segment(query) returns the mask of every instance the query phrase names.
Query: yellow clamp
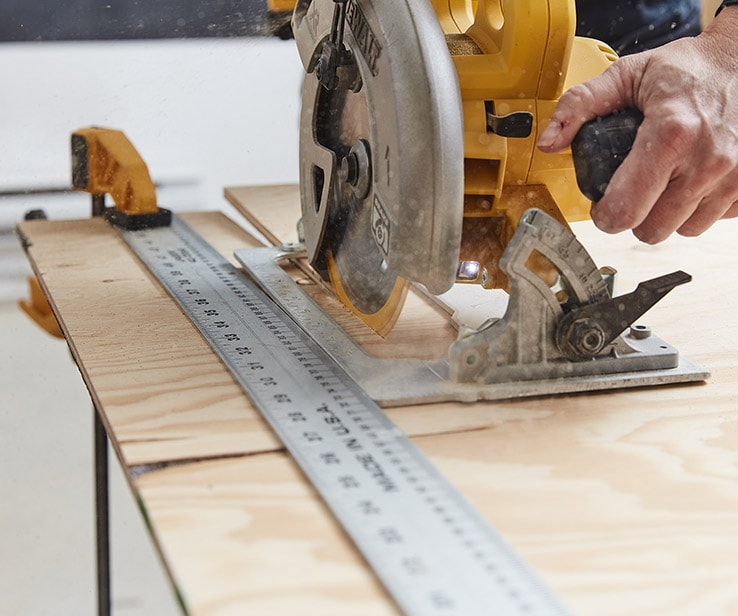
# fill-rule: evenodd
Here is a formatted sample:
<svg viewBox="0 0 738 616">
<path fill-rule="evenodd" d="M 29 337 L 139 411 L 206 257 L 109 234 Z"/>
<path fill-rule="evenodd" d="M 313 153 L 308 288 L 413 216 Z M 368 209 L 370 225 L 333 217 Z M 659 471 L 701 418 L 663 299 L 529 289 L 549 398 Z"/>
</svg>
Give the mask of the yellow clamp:
<svg viewBox="0 0 738 616">
<path fill-rule="evenodd" d="M 294 8 L 295 4 L 295 0 L 267 0 L 267 7 L 268 11 L 273 12 L 291 12 Z"/>
<path fill-rule="evenodd" d="M 28 281 L 29 287 L 30 301 L 19 300 L 18 305 L 30 318 L 51 335 L 60 338 L 64 337 L 61 329 L 54 315 L 50 305 L 43 291 L 37 278 L 29 276 Z"/>
<path fill-rule="evenodd" d="M 157 206 L 156 191 L 145 162 L 123 132 L 113 129 L 90 127 L 75 131 L 71 138 L 72 162 L 72 182 L 73 188 L 91 193 L 95 198 L 110 193 L 116 207 L 105 209 L 105 215 L 111 222 L 128 229 L 136 229 L 170 225 L 172 212 Z"/>
</svg>

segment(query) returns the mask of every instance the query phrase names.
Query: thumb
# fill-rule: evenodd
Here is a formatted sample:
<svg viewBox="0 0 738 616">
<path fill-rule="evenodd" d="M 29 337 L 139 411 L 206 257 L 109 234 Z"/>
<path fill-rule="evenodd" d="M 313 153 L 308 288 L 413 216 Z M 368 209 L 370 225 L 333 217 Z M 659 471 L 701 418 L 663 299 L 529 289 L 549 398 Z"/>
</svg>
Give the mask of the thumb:
<svg viewBox="0 0 738 616">
<path fill-rule="evenodd" d="M 570 144 L 583 124 L 599 116 L 605 116 L 619 109 L 634 106 L 634 84 L 638 83 L 644 66 L 643 53 L 619 59 L 599 76 L 571 88 L 561 96 L 548 124 L 538 138 L 537 145 L 543 152 L 555 152 L 563 149 Z"/>
</svg>

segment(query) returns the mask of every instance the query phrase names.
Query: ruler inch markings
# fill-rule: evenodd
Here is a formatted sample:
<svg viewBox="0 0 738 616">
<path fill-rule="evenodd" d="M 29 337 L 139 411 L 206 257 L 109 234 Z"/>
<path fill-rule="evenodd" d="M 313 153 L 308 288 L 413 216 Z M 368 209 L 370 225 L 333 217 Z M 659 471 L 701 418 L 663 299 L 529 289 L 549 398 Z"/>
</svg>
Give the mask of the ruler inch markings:
<svg viewBox="0 0 738 616">
<path fill-rule="evenodd" d="M 170 227 L 118 232 L 179 305 L 260 411 L 401 609 L 408 615 L 566 616 L 570 613 L 534 572 L 335 361 L 268 296 L 176 215 Z"/>
</svg>

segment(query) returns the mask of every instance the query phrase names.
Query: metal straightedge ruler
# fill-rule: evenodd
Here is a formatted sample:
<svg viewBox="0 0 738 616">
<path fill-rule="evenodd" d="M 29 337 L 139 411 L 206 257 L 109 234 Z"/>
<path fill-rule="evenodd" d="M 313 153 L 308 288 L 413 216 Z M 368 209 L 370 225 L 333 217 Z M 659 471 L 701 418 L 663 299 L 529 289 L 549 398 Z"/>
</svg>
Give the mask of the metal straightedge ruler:
<svg viewBox="0 0 738 616">
<path fill-rule="evenodd" d="M 171 226 L 137 231 L 119 231 L 127 243 L 182 308 L 269 423 L 402 610 L 409 615 L 445 615 L 546 616 L 570 614 L 542 581 L 338 364 L 251 281 L 175 215 Z"/>
</svg>

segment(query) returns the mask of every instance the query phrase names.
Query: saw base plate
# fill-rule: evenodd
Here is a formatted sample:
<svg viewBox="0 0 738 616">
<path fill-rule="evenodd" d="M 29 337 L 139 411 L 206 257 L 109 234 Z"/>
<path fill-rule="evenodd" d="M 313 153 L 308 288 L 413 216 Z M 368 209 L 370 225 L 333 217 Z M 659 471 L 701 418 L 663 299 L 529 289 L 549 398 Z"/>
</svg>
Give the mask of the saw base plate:
<svg viewBox="0 0 738 616">
<path fill-rule="evenodd" d="M 449 378 L 449 361 L 446 356 L 430 359 L 379 357 L 369 354 L 316 303 L 289 275 L 280 264 L 288 261 L 297 262 L 305 256 L 303 246 L 297 245 L 237 250 L 234 255 L 246 271 L 279 306 L 287 313 L 328 353 L 345 369 L 378 404 L 385 407 L 444 401 L 472 402 L 482 400 L 497 400 L 556 395 L 671 384 L 701 382 L 709 378 L 709 372 L 680 356 L 674 368 L 585 375 L 573 375 L 560 378 L 521 380 L 491 384 L 455 382 Z M 652 335 L 646 339 L 630 341 L 642 353 L 654 354 L 677 351 L 656 336 Z"/>
</svg>

